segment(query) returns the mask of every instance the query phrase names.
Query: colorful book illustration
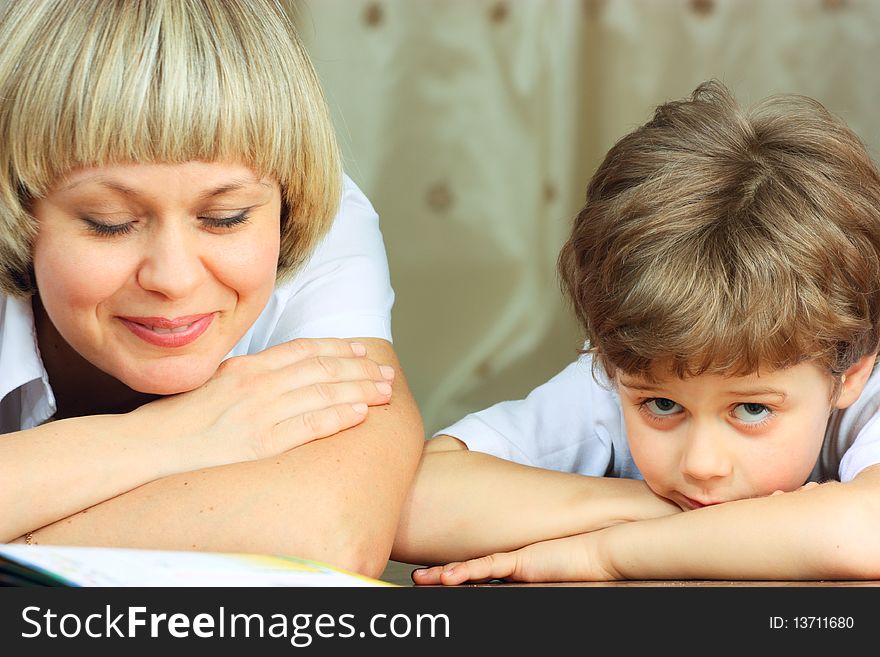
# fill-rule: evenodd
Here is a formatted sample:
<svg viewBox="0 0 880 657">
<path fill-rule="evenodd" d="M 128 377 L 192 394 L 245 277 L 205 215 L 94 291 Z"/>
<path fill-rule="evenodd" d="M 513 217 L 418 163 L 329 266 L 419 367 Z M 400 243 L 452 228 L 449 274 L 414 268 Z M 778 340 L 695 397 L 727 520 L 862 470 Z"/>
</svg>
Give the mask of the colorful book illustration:
<svg viewBox="0 0 880 657">
<path fill-rule="evenodd" d="M 127 587 L 347 587 L 395 586 L 389 583 L 352 573 L 318 562 L 294 557 L 269 555 L 173 551 L 120 548 L 17 545 L 0 545 L 0 586 Z"/>
</svg>

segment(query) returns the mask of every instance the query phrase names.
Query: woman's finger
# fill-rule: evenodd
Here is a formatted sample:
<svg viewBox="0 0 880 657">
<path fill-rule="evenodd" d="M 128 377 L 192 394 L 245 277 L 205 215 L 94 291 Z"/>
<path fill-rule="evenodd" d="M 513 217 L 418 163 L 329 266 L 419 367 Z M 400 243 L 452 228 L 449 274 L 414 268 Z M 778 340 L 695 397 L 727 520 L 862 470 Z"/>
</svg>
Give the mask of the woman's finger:
<svg viewBox="0 0 880 657">
<path fill-rule="evenodd" d="M 259 361 L 263 367 L 276 368 L 282 368 L 298 362 L 320 357 L 343 358 L 364 358 L 367 352 L 365 345 L 357 341 L 334 338 L 299 338 L 270 347 L 248 357 Z"/>
<path fill-rule="evenodd" d="M 378 382 L 383 381 L 392 382 L 396 376 L 393 367 L 379 364 L 367 358 L 356 358 L 320 356 L 298 362 L 266 374 L 266 376 L 279 377 L 283 385 L 290 389 L 300 388 L 321 383 L 330 383 L 365 380 Z"/>
<path fill-rule="evenodd" d="M 293 417 L 276 425 L 267 437 L 267 442 L 262 448 L 263 453 L 258 455 L 257 458 L 276 455 L 312 441 L 332 435 L 361 423 L 366 418 L 368 407 L 364 402 L 354 404 L 342 404 L 307 412 Z"/>
<path fill-rule="evenodd" d="M 368 381 L 355 381 L 336 383 L 319 383 L 290 391 L 278 399 L 279 417 L 286 419 L 293 416 L 338 405 L 361 403 L 365 403 L 370 406 L 386 404 L 390 400 L 392 393 L 392 385 L 385 381 L 380 382 Z"/>
</svg>

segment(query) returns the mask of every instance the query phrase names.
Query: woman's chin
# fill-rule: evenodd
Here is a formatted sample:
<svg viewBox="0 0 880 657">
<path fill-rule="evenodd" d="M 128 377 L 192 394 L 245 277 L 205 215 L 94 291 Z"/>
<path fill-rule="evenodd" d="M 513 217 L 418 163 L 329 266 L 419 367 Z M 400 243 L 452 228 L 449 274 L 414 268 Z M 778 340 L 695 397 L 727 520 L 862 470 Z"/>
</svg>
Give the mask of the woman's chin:
<svg viewBox="0 0 880 657">
<path fill-rule="evenodd" d="M 146 376 L 142 375 L 119 378 L 123 383 L 134 391 L 146 394 L 167 396 L 191 391 L 201 386 L 212 376 L 213 372 L 206 374 L 194 373 L 190 372 L 183 375 L 178 374 L 171 376 L 167 375 L 157 376 Z"/>
</svg>

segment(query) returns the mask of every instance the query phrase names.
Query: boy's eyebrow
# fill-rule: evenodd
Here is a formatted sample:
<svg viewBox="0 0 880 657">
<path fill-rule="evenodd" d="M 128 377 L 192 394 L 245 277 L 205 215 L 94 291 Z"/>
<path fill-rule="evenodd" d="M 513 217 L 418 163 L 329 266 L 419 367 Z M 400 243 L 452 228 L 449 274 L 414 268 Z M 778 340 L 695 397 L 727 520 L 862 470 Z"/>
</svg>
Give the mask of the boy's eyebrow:
<svg viewBox="0 0 880 657">
<path fill-rule="evenodd" d="M 787 397 L 786 393 L 780 390 L 772 388 L 756 388 L 752 389 L 734 390 L 724 391 L 731 396 L 745 397 L 775 396 L 780 398 L 780 402 L 784 402 Z"/>
<path fill-rule="evenodd" d="M 769 387 L 760 387 L 758 388 L 752 388 L 733 390 L 726 390 L 723 394 L 736 397 L 752 397 L 771 396 L 778 397 L 780 403 L 784 402 L 787 398 L 787 394 L 781 390 Z M 625 387 L 635 390 L 646 392 L 663 392 L 666 390 L 662 386 L 654 385 L 646 382 L 630 381 L 620 378 L 619 383 Z"/>
<path fill-rule="evenodd" d="M 636 381 L 628 381 L 620 377 L 619 383 L 625 387 L 630 388 L 637 390 L 651 392 L 660 391 L 663 389 L 658 386 L 654 386 L 650 384 Z"/>
</svg>

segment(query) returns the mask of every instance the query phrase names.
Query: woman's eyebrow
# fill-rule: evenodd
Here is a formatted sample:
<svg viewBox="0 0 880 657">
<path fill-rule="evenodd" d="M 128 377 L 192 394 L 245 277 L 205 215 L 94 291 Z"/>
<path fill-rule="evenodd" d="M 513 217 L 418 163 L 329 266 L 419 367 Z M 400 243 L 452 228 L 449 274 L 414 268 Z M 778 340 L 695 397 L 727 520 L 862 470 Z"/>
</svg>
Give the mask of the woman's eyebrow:
<svg viewBox="0 0 880 657">
<path fill-rule="evenodd" d="M 219 196 L 258 184 L 269 189 L 271 186 L 264 181 L 259 181 L 255 179 L 242 179 L 244 180 L 233 181 L 224 185 L 219 186 L 215 188 L 207 190 L 199 195 L 199 200 L 206 200 L 214 197 Z"/>
<path fill-rule="evenodd" d="M 92 177 L 73 181 L 73 182 L 61 188 L 60 192 L 66 192 L 85 183 L 95 183 L 116 191 L 127 196 L 138 196 L 138 192 L 135 190 L 117 181 L 100 177 Z"/>
<path fill-rule="evenodd" d="M 255 179 L 239 179 L 202 192 L 199 196 L 199 200 L 205 200 L 242 189 L 257 184 L 268 188 L 271 186 L 264 181 L 259 181 Z M 136 190 L 116 180 L 99 177 L 76 181 L 62 188 L 61 191 L 65 192 L 87 182 L 95 183 L 129 197 L 139 197 L 140 193 Z"/>
</svg>

